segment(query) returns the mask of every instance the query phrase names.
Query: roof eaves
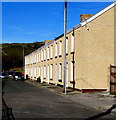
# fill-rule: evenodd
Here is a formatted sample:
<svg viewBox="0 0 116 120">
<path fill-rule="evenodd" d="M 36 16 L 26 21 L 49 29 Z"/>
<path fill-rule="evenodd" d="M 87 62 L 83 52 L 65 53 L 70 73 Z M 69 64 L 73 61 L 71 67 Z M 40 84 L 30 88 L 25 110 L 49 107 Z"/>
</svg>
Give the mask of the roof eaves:
<svg viewBox="0 0 116 120">
<path fill-rule="evenodd" d="M 90 22 L 96 18 L 110 9 L 116 5 L 116 2 L 115 2 L 111 4 L 102 10 L 91 17 L 90 17 L 84 21 L 83 20 L 80 24 L 82 25 L 80 26 L 83 26 Z"/>
<path fill-rule="evenodd" d="M 42 46 L 36 50 L 31 53 L 25 56 L 28 56 L 36 52 L 37 52 L 42 49 L 48 45 L 52 44 L 54 41 L 53 39 L 51 42 L 45 43 L 46 44 Z"/>
</svg>

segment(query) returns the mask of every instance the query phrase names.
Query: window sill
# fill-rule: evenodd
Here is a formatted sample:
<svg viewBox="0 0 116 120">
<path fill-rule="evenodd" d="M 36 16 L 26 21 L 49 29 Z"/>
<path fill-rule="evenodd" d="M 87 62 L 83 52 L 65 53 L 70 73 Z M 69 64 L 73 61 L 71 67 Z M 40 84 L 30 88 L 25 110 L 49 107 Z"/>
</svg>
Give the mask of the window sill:
<svg viewBox="0 0 116 120">
<path fill-rule="evenodd" d="M 62 80 L 60 79 L 57 81 L 62 82 Z"/>
<path fill-rule="evenodd" d="M 70 81 L 71 84 L 75 84 L 75 81 Z"/>
<path fill-rule="evenodd" d="M 72 54 L 74 54 L 74 52 L 69 52 Z"/>
<path fill-rule="evenodd" d="M 59 57 L 62 57 L 62 55 L 59 55 Z"/>
</svg>

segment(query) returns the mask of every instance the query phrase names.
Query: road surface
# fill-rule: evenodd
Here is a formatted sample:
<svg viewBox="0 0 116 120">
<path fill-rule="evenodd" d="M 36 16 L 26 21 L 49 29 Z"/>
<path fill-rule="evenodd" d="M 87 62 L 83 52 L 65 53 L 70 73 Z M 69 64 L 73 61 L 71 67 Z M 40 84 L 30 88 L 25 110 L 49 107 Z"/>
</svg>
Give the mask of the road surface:
<svg viewBox="0 0 116 120">
<path fill-rule="evenodd" d="M 16 81 L 8 79 L 6 80 L 5 81 L 4 94 L 4 98 L 8 106 L 12 108 L 13 109 L 13 113 L 16 119 L 17 118 L 28 118 L 26 119 L 33 118 L 71 118 L 71 119 L 72 120 L 72 118 L 78 118 L 85 119 L 93 117 L 94 118 L 109 118 L 113 119 L 113 114 L 111 113 L 107 113 L 105 114 L 104 112 L 94 109 L 90 107 L 85 106 L 77 102 L 75 102 L 69 99 L 63 95 L 58 94 L 47 89 L 38 87 L 23 81 Z"/>
</svg>

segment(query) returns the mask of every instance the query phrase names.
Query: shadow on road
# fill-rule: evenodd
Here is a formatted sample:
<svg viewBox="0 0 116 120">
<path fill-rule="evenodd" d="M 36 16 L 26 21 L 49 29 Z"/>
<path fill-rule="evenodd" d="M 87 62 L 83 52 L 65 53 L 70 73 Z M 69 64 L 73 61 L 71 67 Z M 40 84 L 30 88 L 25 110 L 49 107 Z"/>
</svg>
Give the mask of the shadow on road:
<svg viewBox="0 0 116 120">
<path fill-rule="evenodd" d="M 5 79 L 4 82 L 2 79 L 2 119 L 0 120 L 15 120 L 14 116 L 12 112 L 12 108 L 9 108 L 6 103 L 3 97 L 4 93 L 3 89 L 4 91 L 4 87 L 6 83 Z"/>
<path fill-rule="evenodd" d="M 103 116 L 110 114 L 112 111 L 112 110 L 116 108 L 116 104 L 115 104 L 105 112 L 99 114 L 86 119 L 87 120 L 94 120 Z"/>
</svg>

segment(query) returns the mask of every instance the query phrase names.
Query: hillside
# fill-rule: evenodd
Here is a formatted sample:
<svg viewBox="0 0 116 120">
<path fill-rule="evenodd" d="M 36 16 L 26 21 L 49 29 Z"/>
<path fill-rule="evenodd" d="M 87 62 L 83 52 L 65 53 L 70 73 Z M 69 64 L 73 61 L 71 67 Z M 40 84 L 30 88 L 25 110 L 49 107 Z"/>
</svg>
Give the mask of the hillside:
<svg viewBox="0 0 116 120">
<path fill-rule="evenodd" d="M 44 42 L 36 42 L 34 43 L 13 43 L 9 44 L 5 43 L 7 44 L 2 44 L 2 70 L 8 70 L 12 68 L 23 67 L 23 47 L 24 49 L 24 55 L 26 55 L 32 52 L 37 49 L 43 45 L 44 45 Z"/>
</svg>

